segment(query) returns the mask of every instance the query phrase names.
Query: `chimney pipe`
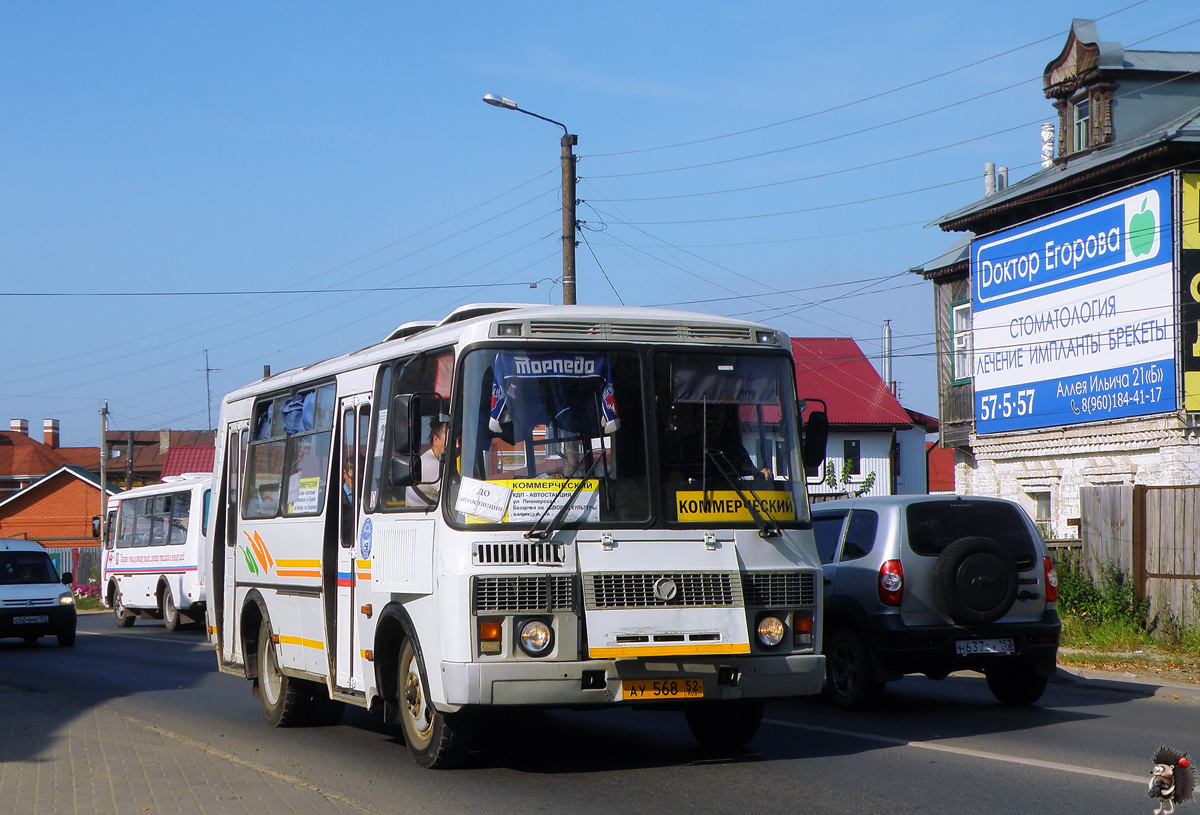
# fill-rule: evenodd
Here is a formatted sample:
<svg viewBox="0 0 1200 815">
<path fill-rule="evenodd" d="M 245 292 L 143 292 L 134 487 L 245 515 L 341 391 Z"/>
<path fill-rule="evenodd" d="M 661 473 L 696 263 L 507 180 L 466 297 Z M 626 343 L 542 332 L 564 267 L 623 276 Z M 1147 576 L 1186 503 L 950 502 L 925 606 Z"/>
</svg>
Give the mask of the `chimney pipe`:
<svg viewBox="0 0 1200 815">
<path fill-rule="evenodd" d="M 985 184 L 985 197 L 995 194 L 996 190 L 996 178 L 995 163 L 989 162 L 985 164 L 984 178 Z"/>
<path fill-rule="evenodd" d="M 10 422 L 10 431 L 22 434 L 20 435 L 28 436 L 28 420 L 22 419 L 12 419 Z"/>
<path fill-rule="evenodd" d="M 1007 188 L 1008 184 L 1008 168 L 1002 166 L 997 168 L 996 177 L 996 191 L 999 192 Z"/>
<path fill-rule="evenodd" d="M 57 449 L 60 445 L 60 422 L 56 419 L 43 419 L 43 432 L 44 442 L 47 446 Z"/>
</svg>

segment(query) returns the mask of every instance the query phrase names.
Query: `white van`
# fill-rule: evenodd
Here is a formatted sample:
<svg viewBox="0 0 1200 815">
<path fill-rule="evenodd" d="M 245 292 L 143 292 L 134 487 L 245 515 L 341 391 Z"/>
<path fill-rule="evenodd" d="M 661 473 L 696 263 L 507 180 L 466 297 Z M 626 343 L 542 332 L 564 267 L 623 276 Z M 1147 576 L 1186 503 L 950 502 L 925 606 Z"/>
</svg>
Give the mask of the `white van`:
<svg viewBox="0 0 1200 815">
<path fill-rule="evenodd" d="M 31 644 L 43 636 L 56 635 L 59 646 L 71 646 L 75 643 L 77 619 L 74 597 L 70 589 L 73 574 L 66 572 L 60 577 L 46 550 L 37 542 L 17 539 L 0 539 L 0 638 L 19 637 Z"/>
</svg>

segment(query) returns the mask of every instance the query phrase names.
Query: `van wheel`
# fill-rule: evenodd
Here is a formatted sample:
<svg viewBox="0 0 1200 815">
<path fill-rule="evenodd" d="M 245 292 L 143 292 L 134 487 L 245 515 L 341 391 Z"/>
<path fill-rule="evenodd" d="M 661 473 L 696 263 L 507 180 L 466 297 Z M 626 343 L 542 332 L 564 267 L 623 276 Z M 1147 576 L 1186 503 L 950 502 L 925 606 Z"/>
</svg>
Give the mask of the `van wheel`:
<svg viewBox="0 0 1200 815">
<path fill-rule="evenodd" d="M 431 769 L 457 766 L 467 754 L 465 725 L 459 717 L 436 710 L 430 702 L 422 664 L 413 647 L 411 639 L 405 639 L 399 660 L 397 699 L 404 736 L 410 752 L 418 765 Z"/>
<path fill-rule="evenodd" d="M 68 629 L 64 629 L 57 633 L 57 644 L 61 647 L 69 647 L 73 646 L 76 640 L 76 628 L 74 624 Z"/>
<path fill-rule="evenodd" d="M 857 710 L 869 707 L 878 701 L 882 696 L 884 684 L 875 677 L 870 656 L 861 636 L 852 629 L 844 628 L 834 632 L 825 645 L 824 650 L 826 657 L 826 695 L 835 706 L 842 709 Z"/>
<path fill-rule="evenodd" d="M 39 640 L 39 636 L 33 635 L 27 635 L 22 638 L 25 644 L 30 645 L 36 644 Z"/>
<path fill-rule="evenodd" d="M 720 750 L 736 749 L 746 745 L 758 732 L 764 714 L 764 703 L 759 700 L 739 700 L 720 702 L 699 702 L 690 704 L 684 709 L 686 722 L 693 736 L 703 747 Z"/>
<path fill-rule="evenodd" d="M 989 689 L 998 701 L 1005 705 L 1016 706 L 1031 705 L 1043 695 L 1048 681 L 1048 677 L 1037 673 L 1033 665 L 1027 664 L 1000 668 L 991 668 L 986 671 L 985 676 Z"/>
<path fill-rule="evenodd" d="M 162 594 L 161 607 L 161 612 L 166 630 L 170 632 L 175 632 L 180 627 L 180 615 L 172 596 L 171 591 L 169 587 L 164 587 Z"/>
<path fill-rule="evenodd" d="M 302 680 L 295 680 L 283 674 L 279 668 L 269 623 L 265 618 L 260 625 L 258 644 L 258 671 L 257 686 L 267 722 L 276 727 L 293 727 L 304 723 L 311 704 L 310 692 Z"/>
<path fill-rule="evenodd" d="M 115 621 L 117 626 L 123 628 L 127 628 L 133 626 L 136 620 L 136 616 L 123 606 L 120 590 L 115 590 L 111 604 Z"/>
</svg>

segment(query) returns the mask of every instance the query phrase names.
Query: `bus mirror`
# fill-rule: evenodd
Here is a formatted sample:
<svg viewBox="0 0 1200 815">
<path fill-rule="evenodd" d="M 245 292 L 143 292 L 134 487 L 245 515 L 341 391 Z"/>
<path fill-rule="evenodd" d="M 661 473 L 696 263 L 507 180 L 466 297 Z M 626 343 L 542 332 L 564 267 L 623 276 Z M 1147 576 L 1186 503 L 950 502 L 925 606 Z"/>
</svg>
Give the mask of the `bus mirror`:
<svg viewBox="0 0 1200 815">
<path fill-rule="evenodd" d="M 100 516 L 93 516 L 92 521 L 92 538 L 98 538 L 101 536 L 101 521 Z"/>
<path fill-rule="evenodd" d="M 389 421 L 391 422 L 393 451 L 400 457 L 409 457 L 419 449 L 419 399 L 417 394 L 397 394 L 393 400 Z"/>
<path fill-rule="evenodd" d="M 804 430 L 802 450 L 802 460 L 807 472 L 811 475 L 816 473 L 825 459 L 829 425 L 827 415 L 824 411 L 815 411 L 810 414 Z"/>
<path fill-rule="evenodd" d="M 436 393 L 428 392 L 407 394 L 398 394 L 393 398 L 390 418 L 392 433 L 392 443 L 394 452 L 400 456 L 416 456 L 420 451 L 422 417 L 431 415 L 435 417 L 439 414 L 440 399 Z"/>
<path fill-rule="evenodd" d="M 390 468 L 389 479 L 392 486 L 397 487 L 406 487 L 420 482 L 421 476 L 421 458 L 416 455 L 393 455 L 390 460 Z"/>
</svg>

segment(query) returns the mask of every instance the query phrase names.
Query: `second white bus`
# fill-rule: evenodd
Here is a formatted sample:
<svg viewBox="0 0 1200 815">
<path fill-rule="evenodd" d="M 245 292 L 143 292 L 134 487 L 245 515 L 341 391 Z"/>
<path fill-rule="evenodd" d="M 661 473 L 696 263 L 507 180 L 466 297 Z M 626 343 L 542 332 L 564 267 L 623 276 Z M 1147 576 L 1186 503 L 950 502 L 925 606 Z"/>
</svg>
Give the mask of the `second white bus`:
<svg viewBox="0 0 1200 815">
<path fill-rule="evenodd" d="M 149 619 L 161 619 L 168 630 L 173 631 L 186 622 L 203 622 L 206 602 L 205 570 L 200 567 L 200 559 L 207 552 L 204 543 L 212 479 L 211 473 L 194 473 L 164 478 L 163 483 L 132 489 L 110 498 L 108 531 L 101 566 L 101 583 L 105 603 L 111 607 L 117 626 L 131 627 L 140 616 Z"/>
</svg>

